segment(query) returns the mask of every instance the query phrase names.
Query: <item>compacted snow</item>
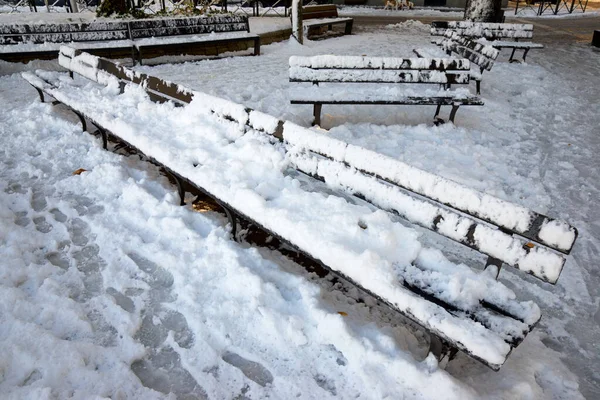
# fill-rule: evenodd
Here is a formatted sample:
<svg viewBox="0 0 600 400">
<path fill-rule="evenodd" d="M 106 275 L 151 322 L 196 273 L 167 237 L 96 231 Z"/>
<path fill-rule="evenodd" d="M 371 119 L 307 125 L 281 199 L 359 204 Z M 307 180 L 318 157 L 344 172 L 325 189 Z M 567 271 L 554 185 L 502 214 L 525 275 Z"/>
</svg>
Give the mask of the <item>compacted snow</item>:
<svg viewBox="0 0 600 400">
<path fill-rule="evenodd" d="M 76 118 L 63 108 L 40 103 L 36 93 L 15 71 L 38 68 L 59 69 L 54 62 L 38 62 L 23 66 L 0 63 L 0 132 L 3 142 L 0 152 L 0 239 L 0 393 L 7 398 L 94 398 L 166 398 L 279 398 L 577 398 L 598 396 L 600 323 L 596 258 L 600 235 L 594 213 L 598 189 L 595 177 L 599 118 L 589 105 L 597 95 L 597 54 L 582 45 L 560 45 L 530 54 L 528 64 L 518 65 L 499 62 L 484 77 L 482 88 L 485 107 L 460 109 L 456 125 L 432 126 L 433 107 L 360 106 L 324 106 L 323 126 L 333 137 L 367 148 L 570 223 L 579 228 L 580 236 L 556 286 L 547 285 L 507 267 L 500 278 L 522 300 L 534 300 L 542 308 L 542 321 L 496 373 L 461 354 L 444 372 L 427 353 L 427 338 L 367 298 L 358 304 L 359 294 L 308 275 L 305 270 L 277 253 L 232 241 L 224 217 L 213 212 L 197 213 L 190 206 L 179 207 L 175 189 L 156 168 L 138 159 L 103 151 L 99 140 L 82 131 Z M 140 70 L 308 127 L 312 118 L 310 106 L 289 105 L 289 90 L 299 85 L 288 83 L 288 57 L 325 54 L 412 57 L 412 49 L 429 46 L 429 28 L 415 21 L 300 46 L 290 41 L 263 47 L 261 57 L 244 57 L 144 67 Z M 483 257 L 429 233 L 402 228 L 410 240 L 441 249 L 451 260 L 482 268 Z M 577 76 L 568 75 L 573 66 L 578 68 Z"/>
</svg>

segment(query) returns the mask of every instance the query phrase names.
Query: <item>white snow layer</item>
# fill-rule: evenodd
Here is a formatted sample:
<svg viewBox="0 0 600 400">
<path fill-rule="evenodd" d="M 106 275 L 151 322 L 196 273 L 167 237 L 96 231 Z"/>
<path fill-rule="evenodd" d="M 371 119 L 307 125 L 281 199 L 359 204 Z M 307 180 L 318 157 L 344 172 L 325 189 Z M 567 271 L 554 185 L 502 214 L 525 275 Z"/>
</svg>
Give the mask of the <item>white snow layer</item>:
<svg viewBox="0 0 600 400">
<path fill-rule="evenodd" d="M 430 364 L 415 366 L 399 348 L 407 334 L 354 304 L 345 309 L 350 315 L 341 319 L 327 303 L 328 292 L 282 271 L 283 260 L 272 264 L 254 250 L 244 249 L 229 240 L 215 221 L 177 206 L 170 185 L 153 183 L 160 177 L 148 165 L 105 153 L 73 124 L 56 117 L 47 105 L 29 104 L 36 94 L 15 76 L 0 78 L 0 97 L 7 100 L 0 122 L 5 147 L 0 152 L 3 161 L 2 204 L 4 232 L 11 232 L 17 239 L 1 249 L 13 249 L 15 263 L 0 262 L 3 273 L 18 274 L 18 282 L 1 281 L 32 299 L 36 311 L 56 309 L 57 299 L 43 300 L 39 265 L 30 264 L 37 256 L 59 289 L 56 296 L 72 296 L 83 283 L 93 283 L 81 262 L 73 258 L 82 243 L 51 250 L 63 241 L 62 216 L 53 208 L 59 204 L 74 237 L 81 237 L 78 219 L 89 222 L 95 239 L 108 265 L 103 269 L 99 291 L 91 300 L 103 299 L 101 315 L 119 315 L 120 306 L 113 301 L 111 285 L 126 291 L 136 304 L 129 330 L 118 330 L 127 339 L 141 326 L 153 337 L 181 332 L 164 326 L 173 309 L 182 311 L 196 339 L 188 350 L 169 339 L 166 349 L 175 349 L 175 363 L 161 368 L 154 382 L 180 382 L 172 371 L 190 372 L 212 398 L 234 397 L 242 392 L 251 397 L 292 397 L 299 393 L 308 398 L 348 397 L 439 398 L 441 392 L 447 397 L 468 398 L 467 385 L 476 388 L 478 397 L 509 398 L 581 398 L 577 378 L 564 366 L 563 355 L 587 391 L 597 363 L 586 366 L 586 360 L 593 357 L 594 317 L 594 306 L 584 280 L 594 283 L 594 275 L 586 275 L 594 256 L 582 250 L 596 243 L 593 220 L 577 222 L 589 234 L 553 293 L 510 274 L 501 275 L 525 296 L 532 295 L 549 306 L 550 315 L 512 355 L 500 373 L 493 373 L 461 356 L 448 367 L 464 384 L 439 371 L 429 374 Z M 326 122 L 345 123 L 330 133 L 378 149 L 445 175 L 515 200 L 522 196 L 530 207 L 550 208 L 579 220 L 596 203 L 584 201 L 598 191 L 594 185 L 584 185 L 590 192 L 578 190 L 586 178 L 586 170 L 562 161 L 567 153 L 589 166 L 586 156 L 594 147 L 581 146 L 588 125 L 579 123 L 569 138 L 569 152 L 559 130 L 572 120 L 570 112 L 550 125 L 534 122 L 543 131 L 523 132 L 534 111 L 544 118 L 546 87 L 559 88 L 566 98 L 555 101 L 585 122 L 585 108 L 572 109 L 574 98 L 563 77 L 555 75 L 565 67 L 554 58 L 549 66 L 501 64 L 487 77 L 500 99 L 489 102 L 483 115 L 467 111 L 468 128 L 396 125 L 424 119 L 420 108 L 407 112 L 386 108 L 344 107 L 338 115 L 327 115 Z M 291 120 L 307 123 L 311 115 L 301 107 L 283 107 L 281 86 L 287 87 L 287 59 L 291 53 L 354 52 L 361 55 L 367 47 L 376 55 L 395 54 L 399 49 L 408 54 L 412 45 L 425 46 L 429 39 L 396 32 L 376 32 L 308 44 L 302 48 L 287 44 L 268 46 L 262 57 L 162 66 L 154 70 L 177 81 L 277 114 L 277 109 Z M 144 388 L 127 369 L 114 369 L 121 364 L 97 362 L 102 354 L 124 354 L 122 341 L 115 347 L 100 343 L 82 365 L 76 349 L 88 339 L 83 334 L 67 341 L 53 336 L 34 357 L 30 351 L 38 341 L 29 341 L 35 320 L 0 344 L 1 350 L 16 349 L 10 357 L 2 355 L 3 369 L 32 379 L 0 381 L 2 391 L 20 399 L 39 392 L 109 396 Z M 158 272 L 168 270 L 174 277 L 175 303 L 161 303 L 170 311 L 143 317 L 144 299 L 166 297 L 145 282 L 161 287 L 151 268 L 138 266 L 123 254 L 136 250 L 165 267 L 152 267 Z M 234 366 L 236 356 L 212 357 L 226 346 L 235 346 L 237 352 L 264 365 L 273 373 L 274 381 L 264 389 Z M 509 95 L 520 106 L 508 125 L 504 123 Z M 92 386 L 100 380 L 79 379 L 89 367 L 108 384 Z M 1 321 L 4 328 L 26 317 L 17 310 Z M 76 379 L 46 379 L 59 366 Z M 155 353 L 148 343 L 146 353 L 170 363 L 169 352 Z M 526 83 L 536 80 L 553 83 L 532 92 Z M 79 302 L 60 302 L 60 313 L 77 308 Z M 77 202 L 66 194 L 84 193 L 92 203 Z M 70 173 L 83 165 L 91 172 L 73 178 Z M 552 150 L 538 143 L 541 136 L 552 138 Z M 36 364 L 38 372 L 25 368 L 24 357 Z M 71 263 L 65 275 L 61 266 L 61 255 Z M 570 56 L 584 50 L 556 47 Z M 64 351 L 43 358 L 61 343 Z M 540 163 L 539 153 L 557 151 Z M 46 230 L 43 217 L 53 229 L 42 235 L 38 229 Z M 44 191 L 46 205 L 40 206 L 40 189 Z M 98 205 L 108 210 L 92 216 Z M 548 172 L 545 178 L 537 175 L 539 167 Z M 215 74 L 215 68 L 227 69 L 227 74 Z M 273 287 L 286 297 L 272 296 Z M 269 290 L 258 302 L 252 297 Z M 149 390 L 133 397 L 150 397 Z M 80 328 L 66 320 L 75 333 Z M 527 143 L 537 144 L 532 154 Z M 303 344 L 298 325 L 308 342 Z M 515 192 L 502 192 L 508 184 Z M 531 60 L 549 62 L 546 56 Z M 531 110 L 523 104 L 540 104 Z M 97 304 L 84 301 L 82 308 Z M 80 321 L 91 321 L 84 313 Z M 94 326 L 95 335 L 103 332 Z"/>
</svg>

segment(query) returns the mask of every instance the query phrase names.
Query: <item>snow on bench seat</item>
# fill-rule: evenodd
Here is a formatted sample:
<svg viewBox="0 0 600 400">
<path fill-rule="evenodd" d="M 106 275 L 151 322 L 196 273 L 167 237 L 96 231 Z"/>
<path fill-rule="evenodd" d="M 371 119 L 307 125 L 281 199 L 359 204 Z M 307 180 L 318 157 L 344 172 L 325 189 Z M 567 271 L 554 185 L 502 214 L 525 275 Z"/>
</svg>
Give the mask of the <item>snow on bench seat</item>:
<svg viewBox="0 0 600 400">
<path fill-rule="evenodd" d="M 544 48 L 544 44 L 529 42 L 520 42 L 504 41 L 500 40 L 490 41 L 484 38 L 477 40 L 477 42 L 486 45 L 492 46 L 496 48 L 505 48 L 528 49 L 539 49 Z"/>
<path fill-rule="evenodd" d="M 151 102 L 143 89 L 135 85 L 126 85 L 122 94 L 117 79 L 96 70 L 95 78 L 107 86 L 78 80 L 53 72 L 23 73 L 24 77 L 35 86 L 40 86 L 59 101 L 77 110 L 146 154 L 180 174 L 249 217 L 379 297 L 384 301 L 474 357 L 495 368 L 501 366 L 511 349 L 511 343 L 520 341 L 539 318 L 539 308 L 531 302 L 517 302 L 512 292 L 494 279 L 448 261 L 439 252 L 422 246 L 415 231 L 392 222 L 385 213 L 349 203 L 341 198 L 305 191 L 285 172 L 291 162 L 282 146 L 273 146 L 267 134 L 253 129 L 245 131 L 239 122 L 221 116 L 219 112 L 267 126 L 277 125 L 277 120 L 260 113 L 247 111 L 246 107 L 193 91 L 193 100 L 188 106 L 177 108 L 172 103 L 158 104 Z M 431 293 L 454 305 L 456 309 L 450 311 L 415 294 L 407 287 L 424 284 Z M 500 304 L 521 317 L 523 325 L 511 318 L 482 309 L 481 300 L 494 304 Z M 287 141 L 311 131 L 287 123 L 283 132 Z M 93 56 L 82 57 L 89 69 L 84 69 L 86 76 L 93 76 Z M 488 325 L 469 319 L 467 314 L 475 314 Z"/>
<path fill-rule="evenodd" d="M 167 44 L 190 43 L 213 41 L 235 39 L 243 38 L 254 39 L 259 35 L 246 32 L 228 32 L 216 33 L 214 32 L 209 34 L 195 35 L 169 36 L 153 37 L 138 39 L 135 40 L 136 47 Z"/>
<path fill-rule="evenodd" d="M 23 43 L 7 46 L 0 46 L 0 53 L 17 53 L 36 52 L 51 51 L 57 53 L 61 47 L 66 45 L 81 50 L 87 50 L 111 48 L 131 48 L 133 45 L 133 41 L 129 40 L 112 40 L 110 41 L 80 42 L 61 43 L 47 42 L 39 44 L 31 43 Z"/>
<path fill-rule="evenodd" d="M 371 85 L 356 85 L 348 88 L 322 87 L 317 88 L 308 86 L 300 88 L 296 87 L 289 90 L 292 104 L 311 104 L 317 102 L 325 104 L 390 104 L 417 105 L 427 103 L 434 105 L 439 104 L 450 105 L 459 100 L 464 103 L 475 104 L 483 104 L 482 100 L 464 88 L 449 92 L 428 87 L 406 89 L 390 87 L 378 88 Z"/>
</svg>

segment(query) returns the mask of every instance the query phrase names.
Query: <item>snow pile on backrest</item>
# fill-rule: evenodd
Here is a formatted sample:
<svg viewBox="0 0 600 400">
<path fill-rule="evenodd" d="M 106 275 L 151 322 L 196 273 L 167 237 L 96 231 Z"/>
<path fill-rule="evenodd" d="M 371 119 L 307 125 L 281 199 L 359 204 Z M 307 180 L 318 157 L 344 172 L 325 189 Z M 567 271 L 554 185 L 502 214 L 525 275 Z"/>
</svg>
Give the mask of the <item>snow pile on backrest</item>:
<svg viewBox="0 0 600 400">
<path fill-rule="evenodd" d="M 452 181 L 416 168 L 397 160 L 372 151 L 331 138 L 308 129 L 302 128 L 287 122 L 284 126 L 284 137 L 286 141 L 293 145 L 330 157 L 339 162 L 344 162 L 353 167 L 375 175 L 415 192 L 458 209 L 517 232 L 524 233 L 530 229 L 534 216 L 528 209 L 484 193 L 478 192 Z M 551 246 L 556 245 L 561 249 L 568 250 L 572 245 L 576 235 L 575 230 L 566 223 L 561 221 L 555 221 L 551 224 L 546 223 L 540 237 L 541 242 Z M 569 234 L 560 236 L 560 232 Z"/>
</svg>

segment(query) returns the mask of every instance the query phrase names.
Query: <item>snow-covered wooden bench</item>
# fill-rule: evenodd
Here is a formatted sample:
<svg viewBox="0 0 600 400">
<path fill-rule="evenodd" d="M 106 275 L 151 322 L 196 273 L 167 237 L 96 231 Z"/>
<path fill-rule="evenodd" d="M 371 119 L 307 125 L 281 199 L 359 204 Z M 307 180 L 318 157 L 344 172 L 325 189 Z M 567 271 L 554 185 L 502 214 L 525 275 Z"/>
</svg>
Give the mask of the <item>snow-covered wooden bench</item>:
<svg viewBox="0 0 600 400">
<path fill-rule="evenodd" d="M 313 36 L 313 32 L 321 30 L 319 29 L 325 27 L 330 31 L 333 29 L 333 25 L 344 24 L 344 34 L 349 35 L 352 33 L 353 22 L 353 18 L 345 17 L 339 17 L 338 14 L 337 6 L 333 4 L 325 4 L 323 5 L 311 5 L 303 7 L 302 10 L 303 28 L 307 37 Z"/>
<path fill-rule="evenodd" d="M 434 123 L 444 122 L 439 116 L 442 105 L 451 105 L 449 121 L 454 122 L 456 113 L 460 105 L 479 106 L 485 104 L 479 97 L 471 94 L 466 90 L 446 90 L 451 84 L 468 84 L 470 79 L 470 61 L 463 59 L 437 58 L 432 59 L 416 58 L 394 58 L 322 55 L 310 57 L 291 56 L 289 60 L 289 82 L 309 83 L 313 85 L 294 88 L 291 94 L 291 104 L 313 104 L 314 125 L 320 125 L 320 117 L 323 104 L 408 105 L 437 105 L 434 117 Z M 399 84 L 434 84 L 442 88 L 419 90 L 401 88 Z M 345 84 L 344 90 L 340 90 L 339 84 Z M 356 86 L 360 84 L 375 84 L 366 86 Z M 383 91 L 382 84 L 387 86 Z"/>
<path fill-rule="evenodd" d="M 225 208 L 233 226 L 239 217 L 261 228 L 299 252 L 319 263 L 333 274 L 357 287 L 423 327 L 440 341 L 439 355 L 450 358 L 459 350 L 497 370 L 541 318 L 539 307 L 530 301 L 517 301 L 513 292 L 496 280 L 503 262 L 550 283 L 556 282 L 577 236 L 577 231 L 567 223 L 550 218 L 407 165 L 399 161 L 272 117 L 237 104 L 127 69 L 110 61 L 63 47 L 59 60 L 62 66 L 91 80 L 73 79 L 59 72 L 40 71 L 23 73 L 23 77 L 37 89 L 43 102 L 45 93 L 75 111 L 86 129 L 86 119 L 98 127 L 107 147 L 107 132 L 165 169 L 176 180 L 182 205 L 185 197 L 184 184 L 212 197 Z M 415 233 L 382 215 L 381 209 L 400 216 L 415 224 L 430 229 L 489 256 L 485 272 L 449 262 L 439 252 L 424 247 L 415 241 Z M 340 194 L 336 198 L 313 191 L 316 184 L 309 184 L 307 189 L 285 173 L 289 167 L 324 182 Z M 376 211 L 352 202 L 351 195 L 367 201 L 381 210 Z"/>
<path fill-rule="evenodd" d="M 219 45 L 233 43 L 242 43 L 251 42 L 253 46 L 253 55 L 260 55 L 260 35 L 250 33 L 248 17 L 244 15 L 235 15 L 225 14 L 206 17 L 162 19 L 136 20 L 129 22 L 130 33 L 133 40 L 138 63 L 142 63 L 142 59 L 173 55 L 194 55 L 199 51 L 205 55 L 207 46 L 213 47 L 213 55 L 218 55 Z"/>
<path fill-rule="evenodd" d="M 432 35 L 439 36 L 444 35 L 447 30 L 455 31 L 458 35 L 474 38 L 484 44 L 489 44 L 499 49 L 507 48 L 512 49 L 511 55 L 509 59 L 510 62 L 517 62 L 514 56 L 517 49 L 523 50 L 522 61 L 525 61 L 529 50 L 545 48 L 542 44 L 531 42 L 518 41 L 521 39 L 532 39 L 533 35 L 533 24 L 491 23 L 464 21 L 433 21 L 431 31 Z"/>
<path fill-rule="evenodd" d="M 130 58 L 141 63 L 142 59 L 170 55 L 184 55 L 204 54 L 209 46 L 212 54 L 217 55 L 221 45 L 232 43 L 252 43 L 254 48 L 253 55 L 260 55 L 260 36 L 249 33 L 249 24 L 247 16 L 226 14 L 205 17 L 154 19 L 138 20 L 118 22 L 105 22 L 26 25 L 0 25 L 0 60 L 27 62 L 34 59 L 52 59 L 57 57 L 60 46 L 66 43 L 81 50 L 100 56 L 112 58 Z"/>
<path fill-rule="evenodd" d="M 36 59 L 56 59 L 60 46 L 65 43 L 75 43 L 78 48 L 101 56 L 115 58 L 132 57 L 132 41 L 130 40 L 127 22 L 100 22 L 96 21 L 88 23 L 59 23 L 37 24 L 18 24 L 0 25 L 0 59 L 13 62 L 26 62 Z"/>
<path fill-rule="evenodd" d="M 471 62 L 470 79 L 476 82 L 476 93 L 481 95 L 481 85 L 482 75 L 485 70 L 490 71 L 499 54 L 499 50 L 492 46 L 479 43 L 472 40 L 467 37 L 461 36 L 450 30 L 446 30 L 444 41 L 435 41 L 442 49 L 430 48 L 423 48 L 413 49 L 413 51 L 418 57 L 425 58 L 438 58 L 446 56 L 450 56 L 453 52 L 462 58 L 468 59 Z"/>
</svg>

